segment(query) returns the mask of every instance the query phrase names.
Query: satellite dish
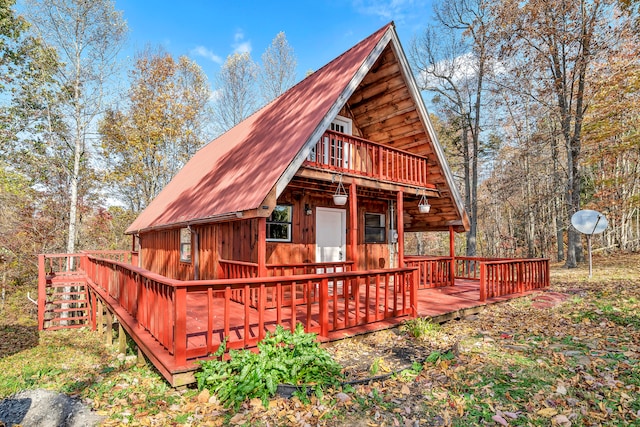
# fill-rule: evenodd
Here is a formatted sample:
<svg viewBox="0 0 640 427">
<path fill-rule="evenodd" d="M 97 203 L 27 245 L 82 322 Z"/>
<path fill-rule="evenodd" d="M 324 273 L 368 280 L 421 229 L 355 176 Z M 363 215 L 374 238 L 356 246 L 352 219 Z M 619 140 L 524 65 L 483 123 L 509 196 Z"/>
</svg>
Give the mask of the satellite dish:
<svg viewBox="0 0 640 427">
<path fill-rule="evenodd" d="M 605 216 L 598 211 L 590 210 L 580 210 L 572 215 L 571 223 L 576 230 L 584 234 L 590 235 L 602 233 L 608 227 L 608 222 Z"/>
<path fill-rule="evenodd" d="M 580 210 L 572 215 L 571 222 L 574 228 L 581 233 L 587 235 L 589 259 L 589 277 L 592 278 L 592 260 L 591 237 L 592 235 L 601 233 L 608 227 L 608 222 L 605 216 L 599 212 L 592 210 Z"/>
</svg>

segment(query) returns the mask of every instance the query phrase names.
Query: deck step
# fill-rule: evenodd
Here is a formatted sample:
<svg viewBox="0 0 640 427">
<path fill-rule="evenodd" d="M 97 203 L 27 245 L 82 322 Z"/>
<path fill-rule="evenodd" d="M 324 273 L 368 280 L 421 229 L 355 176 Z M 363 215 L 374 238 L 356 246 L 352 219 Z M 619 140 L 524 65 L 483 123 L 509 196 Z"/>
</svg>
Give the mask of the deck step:
<svg viewBox="0 0 640 427">
<path fill-rule="evenodd" d="M 84 320 L 88 320 L 88 316 L 86 314 L 85 316 L 71 317 L 57 317 L 50 319 L 46 319 L 45 321 L 52 323 L 68 322 Z M 50 329 L 49 327 L 46 329 Z"/>
<path fill-rule="evenodd" d="M 45 304 L 45 313 L 53 317 L 49 319 L 45 319 L 45 324 L 44 329 L 51 330 L 56 330 L 82 327 L 88 325 L 90 318 L 90 311 L 86 277 L 82 271 L 81 273 L 63 274 L 49 278 L 48 291 Z M 68 307 L 63 308 L 64 304 Z"/>
<path fill-rule="evenodd" d="M 45 313 L 57 313 L 78 312 L 82 312 L 86 314 L 88 307 L 70 307 L 65 309 L 63 308 L 54 309 L 50 310 L 45 310 Z"/>
<path fill-rule="evenodd" d="M 84 324 L 79 324 L 75 325 L 62 325 L 50 326 L 45 329 L 49 330 L 54 331 L 56 330 L 71 329 L 76 329 L 81 328 L 87 326 Z"/>
<path fill-rule="evenodd" d="M 88 300 L 84 299 L 69 299 L 65 300 L 64 299 L 60 300 L 56 300 L 50 301 L 47 303 L 56 305 L 65 304 L 84 304 L 88 303 Z"/>
</svg>

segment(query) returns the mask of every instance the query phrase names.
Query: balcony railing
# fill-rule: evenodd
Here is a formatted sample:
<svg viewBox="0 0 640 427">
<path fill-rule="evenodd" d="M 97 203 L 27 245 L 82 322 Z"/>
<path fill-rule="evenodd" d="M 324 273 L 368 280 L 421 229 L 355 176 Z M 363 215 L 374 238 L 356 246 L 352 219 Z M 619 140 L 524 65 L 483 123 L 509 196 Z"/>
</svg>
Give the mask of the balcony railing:
<svg viewBox="0 0 640 427">
<path fill-rule="evenodd" d="M 351 173 L 376 179 L 412 185 L 427 186 L 427 158 L 408 152 L 396 149 L 352 136 L 332 131 L 326 131 L 305 162 L 306 166 L 332 170 L 341 173 Z"/>
</svg>

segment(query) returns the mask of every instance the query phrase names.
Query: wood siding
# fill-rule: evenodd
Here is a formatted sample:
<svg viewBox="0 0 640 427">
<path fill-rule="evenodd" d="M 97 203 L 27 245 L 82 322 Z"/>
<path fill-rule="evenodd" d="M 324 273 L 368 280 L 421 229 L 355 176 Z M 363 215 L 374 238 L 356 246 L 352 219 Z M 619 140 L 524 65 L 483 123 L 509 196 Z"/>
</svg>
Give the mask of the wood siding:
<svg viewBox="0 0 640 427">
<path fill-rule="evenodd" d="M 141 267 L 148 270 L 173 279 L 184 280 L 190 280 L 193 276 L 193 270 L 191 262 L 180 262 L 180 228 L 175 229 L 163 230 L 150 233 L 146 233 L 140 236 L 141 253 Z"/>
<path fill-rule="evenodd" d="M 219 259 L 249 262 L 257 262 L 258 254 L 258 219 L 251 219 L 192 226 L 192 250 L 196 249 L 195 236 L 197 232 L 199 251 L 198 255 L 199 271 L 199 280 L 219 279 Z M 279 199 L 278 204 L 293 205 L 292 224 L 292 242 L 266 242 L 266 264 L 295 264 L 316 262 L 316 208 L 321 207 L 335 208 L 331 193 L 313 193 L 296 189 L 287 189 Z M 181 262 L 179 253 L 180 241 L 180 229 L 173 229 L 146 233 L 141 236 L 141 267 L 173 279 L 182 280 L 194 280 L 195 253 L 191 262 Z M 364 243 L 364 213 L 375 213 L 384 214 L 387 222 L 386 230 L 389 230 L 389 203 L 385 200 L 377 200 L 358 196 L 358 264 L 353 270 L 369 270 L 392 267 L 388 242 L 382 243 Z M 347 214 L 347 241 L 352 228 Z M 307 215 L 305 209 L 307 205 L 311 210 L 311 215 Z"/>
</svg>

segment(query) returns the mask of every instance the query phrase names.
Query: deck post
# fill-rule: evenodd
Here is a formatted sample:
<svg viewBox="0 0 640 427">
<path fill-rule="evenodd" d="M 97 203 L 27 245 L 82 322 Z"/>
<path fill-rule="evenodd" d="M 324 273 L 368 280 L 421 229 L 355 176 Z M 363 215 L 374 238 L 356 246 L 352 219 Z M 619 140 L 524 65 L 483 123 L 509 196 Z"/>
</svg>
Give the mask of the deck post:
<svg viewBox="0 0 640 427">
<path fill-rule="evenodd" d="M 105 341 L 108 346 L 112 346 L 113 344 L 112 330 L 113 328 L 113 317 L 111 313 L 107 307 L 106 312 L 106 336 Z"/>
<path fill-rule="evenodd" d="M 328 336 L 329 326 L 328 303 L 329 298 L 328 291 L 328 278 L 322 278 L 320 282 L 319 307 L 320 336 L 326 337 Z"/>
<path fill-rule="evenodd" d="M 89 287 L 90 293 L 89 291 L 91 308 L 90 307 L 91 325 L 92 331 L 96 331 L 97 329 L 97 297 L 95 291 Z"/>
<path fill-rule="evenodd" d="M 45 255 L 41 254 L 38 257 L 38 323 L 38 329 L 43 331 L 44 327 L 44 315 L 46 299 L 46 286 Z"/>
<path fill-rule="evenodd" d="M 411 316 L 414 318 L 418 317 L 417 301 L 417 297 L 419 278 L 419 269 L 415 269 L 412 274 L 412 280 L 410 290 L 410 294 Z"/>
<path fill-rule="evenodd" d="M 143 351 L 142 351 L 139 346 L 137 349 L 137 358 L 136 365 L 139 366 L 145 366 L 146 364 L 146 360 Z"/>
<path fill-rule="evenodd" d="M 97 328 L 99 335 L 102 335 L 104 331 L 104 307 L 101 299 L 98 298 L 97 301 Z"/>
<path fill-rule="evenodd" d="M 398 261 L 397 265 L 399 269 L 405 266 L 404 259 L 404 212 L 403 197 L 404 193 L 401 189 L 397 194 L 397 222 L 396 220 L 398 237 L 397 241 L 398 247 Z"/>
<path fill-rule="evenodd" d="M 186 288 L 182 287 L 174 287 L 174 304 L 173 306 L 175 323 L 174 325 L 173 336 L 174 358 L 176 365 L 181 366 L 186 365 L 186 316 L 187 306 L 186 302 L 187 292 Z"/>
<path fill-rule="evenodd" d="M 118 347 L 119 353 L 124 354 L 126 353 L 126 343 L 127 343 L 125 330 L 120 322 L 118 322 Z"/>
<path fill-rule="evenodd" d="M 266 260 L 266 217 L 262 217 L 258 219 L 258 230 L 257 255 L 258 273 L 259 277 L 267 277 Z"/>
<path fill-rule="evenodd" d="M 360 270 L 359 266 L 358 241 L 358 209 L 357 204 L 356 183 L 352 182 L 349 187 L 349 210 L 350 230 L 349 237 L 350 257 L 353 262 L 354 270 L 356 271 Z"/>
<path fill-rule="evenodd" d="M 453 225 L 449 225 L 449 255 L 451 259 L 450 269 L 451 283 L 452 286 L 455 285 L 455 235 Z"/>
<path fill-rule="evenodd" d="M 486 301 L 487 291 L 486 265 L 483 261 L 482 263 L 480 263 L 480 301 L 482 302 Z"/>
</svg>

